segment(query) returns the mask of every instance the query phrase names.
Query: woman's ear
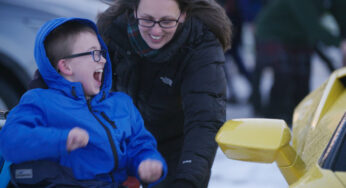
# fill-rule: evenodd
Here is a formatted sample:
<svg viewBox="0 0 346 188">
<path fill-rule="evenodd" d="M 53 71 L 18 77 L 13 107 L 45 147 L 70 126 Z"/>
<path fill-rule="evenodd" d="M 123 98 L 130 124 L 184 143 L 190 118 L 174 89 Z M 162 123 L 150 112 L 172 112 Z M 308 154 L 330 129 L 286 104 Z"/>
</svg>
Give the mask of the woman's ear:
<svg viewBox="0 0 346 188">
<path fill-rule="evenodd" d="M 57 64 L 57 68 L 58 72 L 64 76 L 64 75 L 67 76 L 68 76 L 72 75 L 72 69 L 70 65 L 66 59 L 60 59 Z"/>
<path fill-rule="evenodd" d="M 183 13 L 182 11 L 180 18 L 179 19 L 179 23 L 184 23 L 184 22 L 186 18 L 186 11 L 184 11 Z"/>
</svg>

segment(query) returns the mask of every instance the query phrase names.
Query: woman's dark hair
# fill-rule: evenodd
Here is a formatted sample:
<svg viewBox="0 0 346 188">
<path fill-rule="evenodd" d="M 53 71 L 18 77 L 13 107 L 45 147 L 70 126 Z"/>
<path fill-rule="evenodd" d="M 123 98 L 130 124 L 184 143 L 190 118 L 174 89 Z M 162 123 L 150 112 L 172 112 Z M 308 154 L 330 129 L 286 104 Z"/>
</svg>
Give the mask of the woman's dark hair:
<svg viewBox="0 0 346 188">
<path fill-rule="evenodd" d="M 197 18 L 207 25 L 210 30 L 214 33 L 219 40 L 222 45 L 224 50 L 226 50 L 230 47 L 231 39 L 231 23 L 224 10 L 220 5 L 213 0 L 175 0 L 178 4 L 181 11 L 186 11 L 187 17 L 193 17 Z M 101 34 L 103 33 L 115 18 L 124 13 L 132 14 L 135 9 L 137 9 L 140 0 L 115 0 L 106 11 L 98 15 L 97 25 L 99 29 Z"/>
</svg>

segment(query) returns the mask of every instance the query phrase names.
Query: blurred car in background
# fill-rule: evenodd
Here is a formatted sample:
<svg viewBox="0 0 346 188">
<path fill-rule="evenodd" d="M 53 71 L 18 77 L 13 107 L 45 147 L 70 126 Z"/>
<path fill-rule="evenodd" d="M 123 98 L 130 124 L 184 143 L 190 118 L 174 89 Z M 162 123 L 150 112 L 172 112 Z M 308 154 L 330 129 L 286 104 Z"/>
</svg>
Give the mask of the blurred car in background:
<svg viewBox="0 0 346 188">
<path fill-rule="evenodd" d="M 37 68 L 35 63 L 33 54 L 35 37 L 38 30 L 45 22 L 51 19 L 59 17 L 81 17 L 90 19 L 95 21 L 98 13 L 103 11 L 109 6 L 101 0 L 0 0 L 0 110 L 7 110 L 16 105 L 20 97 L 27 89 L 28 82 L 32 79 L 34 72 Z"/>
<path fill-rule="evenodd" d="M 235 119 L 227 121 L 221 128 L 216 137 L 216 141 L 226 156 L 231 159 L 256 162 L 269 163 L 276 162 L 280 170 L 287 182 L 290 188 L 322 188 L 326 187 L 341 188 L 346 188 L 346 78 L 346 67 L 335 71 L 324 84 L 304 98 L 296 108 L 293 115 L 293 126 L 292 133 L 283 120 L 271 119 Z"/>
</svg>

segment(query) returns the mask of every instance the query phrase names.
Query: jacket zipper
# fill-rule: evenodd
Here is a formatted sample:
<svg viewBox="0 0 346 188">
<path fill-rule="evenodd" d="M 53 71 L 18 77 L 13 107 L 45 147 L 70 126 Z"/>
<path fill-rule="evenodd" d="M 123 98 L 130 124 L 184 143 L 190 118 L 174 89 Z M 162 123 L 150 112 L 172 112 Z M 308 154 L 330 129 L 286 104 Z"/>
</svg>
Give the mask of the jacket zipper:
<svg viewBox="0 0 346 188">
<path fill-rule="evenodd" d="M 110 123 L 113 128 L 116 129 L 117 128 L 115 122 L 108 117 L 105 113 L 106 112 L 101 112 L 102 117 L 109 123 Z"/>
<path fill-rule="evenodd" d="M 112 182 L 115 182 L 113 175 L 113 173 L 118 167 L 118 156 L 115 145 L 114 140 L 112 138 L 111 133 L 108 127 L 104 124 L 102 122 L 94 113 L 91 106 L 90 100 L 87 100 L 87 102 L 88 108 L 91 113 L 95 118 L 102 126 L 105 130 L 107 134 L 108 139 L 111 146 L 112 154 L 113 152 L 114 162 L 114 168 L 110 173 L 110 177 L 111 175 Z"/>
</svg>

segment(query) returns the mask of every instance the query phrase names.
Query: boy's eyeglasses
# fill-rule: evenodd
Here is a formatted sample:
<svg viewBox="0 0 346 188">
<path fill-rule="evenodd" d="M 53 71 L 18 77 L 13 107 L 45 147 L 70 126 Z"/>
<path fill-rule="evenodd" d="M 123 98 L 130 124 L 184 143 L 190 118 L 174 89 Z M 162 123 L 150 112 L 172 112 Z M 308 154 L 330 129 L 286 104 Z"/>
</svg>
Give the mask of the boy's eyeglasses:
<svg viewBox="0 0 346 188">
<path fill-rule="evenodd" d="M 161 20 L 157 21 L 149 19 L 141 18 L 136 18 L 138 25 L 142 26 L 143 27 L 150 28 L 154 27 L 156 23 L 159 24 L 160 27 L 163 28 L 167 29 L 168 28 L 172 28 L 176 26 L 177 25 L 181 15 L 181 12 L 179 16 L 176 20 Z"/>
<path fill-rule="evenodd" d="M 106 51 L 104 50 L 93 50 L 93 51 L 81 53 L 75 54 L 70 55 L 63 58 L 61 59 L 66 59 L 78 57 L 82 56 L 91 55 L 92 55 L 93 59 L 95 62 L 99 62 L 101 60 L 101 56 L 105 58 L 106 58 Z"/>
</svg>

